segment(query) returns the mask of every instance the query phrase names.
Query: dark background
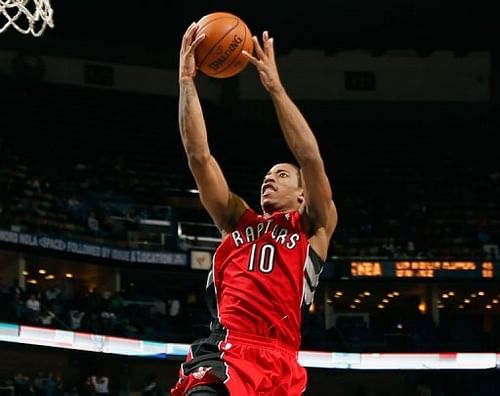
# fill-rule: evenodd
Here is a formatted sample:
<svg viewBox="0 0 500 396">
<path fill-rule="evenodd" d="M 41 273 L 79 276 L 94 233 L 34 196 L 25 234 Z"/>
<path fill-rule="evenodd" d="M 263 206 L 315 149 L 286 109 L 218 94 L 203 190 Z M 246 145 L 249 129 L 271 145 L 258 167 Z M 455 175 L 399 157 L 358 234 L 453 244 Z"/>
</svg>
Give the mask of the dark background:
<svg viewBox="0 0 500 396">
<path fill-rule="evenodd" d="M 230 11 L 244 19 L 255 35 L 268 28 L 275 38 L 278 57 L 297 49 L 315 49 L 333 57 L 336 53 L 363 50 L 380 57 L 393 50 L 412 50 L 424 58 L 439 50 L 452 50 L 458 59 L 474 51 L 488 51 L 491 55 L 490 100 L 482 102 L 425 102 L 301 101 L 299 105 L 315 130 L 332 181 L 341 219 L 333 241 L 343 242 L 350 224 L 358 214 L 349 202 L 356 197 L 364 197 L 365 211 L 372 215 L 375 226 L 390 215 L 398 215 L 396 203 L 406 203 L 416 198 L 430 201 L 437 194 L 439 184 L 448 189 L 445 195 L 451 207 L 468 198 L 467 191 L 482 185 L 488 174 L 499 169 L 500 162 L 495 138 L 499 131 L 500 91 L 499 22 L 490 2 L 469 0 L 315 1 L 301 2 L 267 1 L 263 2 L 139 0 L 135 1 L 59 0 L 53 2 L 55 26 L 38 39 L 22 35 L 10 29 L 0 36 L 0 49 L 16 50 L 22 56 L 48 55 L 176 70 L 180 41 L 186 27 L 210 11 Z M 20 73 L 14 78 L 0 78 L 1 107 L 0 137 L 5 148 L 42 169 L 49 168 L 62 178 L 76 159 L 103 164 L 122 154 L 131 166 L 147 162 L 173 180 L 175 188 L 193 188 L 194 184 L 186 165 L 177 131 L 177 98 L 118 92 L 106 89 L 73 87 L 40 82 L 32 74 Z M 278 134 L 271 134 L 277 127 L 271 102 L 233 101 L 236 78 L 212 82 L 228 92 L 221 104 L 204 103 L 214 152 L 221 162 L 235 191 L 245 196 L 253 206 L 258 207 L 256 193 L 262 174 L 277 160 L 287 160 L 289 155 Z M 161 382 L 167 387 L 174 381 L 178 362 L 143 361 L 119 358 L 64 354 L 64 358 L 54 357 L 59 352 L 2 346 L 4 356 L 25 369 L 32 362 L 55 361 L 54 366 L 62 371 L 70 367 L 68 375 L 76 381 L 93 365 L 114 375 L 115 385 L 119 376 L 138 369 L 133 385 L 140 390 L 141 376 L 148 372 L 166 373 Z M 344 393 L 354 392 L 360 382 L 399 384 L 392 389 L 411 389 L 419 380 L 416 373 L 363 373 L 311 370 L 310 394 L 329 394 L 332 384 L 339 383 Z M 432 383 L 449 383 L 448 395 L 473 395 L 475 380 L 482 384 L 481 395 L 493 395 L 495 383 L 490 372 L 447 373 L 439 380 L 441 373 L 425 372 L 421 381 Z M 423 195 L 419 189 L 422 180 L 432 180 L 435 175 L 440 176 Z M 321 75 L 309 75 L 311 92 L 322 83 Z M 142 194 L 140 203 L 157 202 L 158 195 Z M 470 194 L 469 207 L 481 208 L 483 202 Z M 481 285 L 465 280 L 455 287 L 472 288 Z M 390 386 L 380 388 L 381 395 L 392 390 Z M 11 367 L 2 374 L 11 376 Z M 495 291 L 499 285 L 487 283 Z"/>
<path fill-rule="evenodd" d="M 253 33 L 258 34 L 266 29 L 275 35 L 281 53 L 297 48 L 320 49 L 329 52 L 341 50 L 364 49 L 379 51 L 390 49 L 416 49 L 424 54 L 434 50 L 453 50 L 462 55 L 472 50 L 492 50 L 498 47 L 499 26 L 491 2 L 466 0 L 450 1 L 385 0 L 374 2 L 364 0 L 352 1 L 266 2 L 262 1 L 244 2 L 220 1 L 192 2 L 110 0 L 105 2 L 94 0 L 71 2 L 59 0 L 52 2 L 56 28 L 48 31 L 39 40 L 25 39 L 7 30 L 0 41 L 1 47 L 26 48 L 45 53 L 58 54 L 63 53 L 141 64 L 174 66 L 177 60 L 168 58 L 172 51 L 177 51 L 183 32 L 190 23 L 211 12 L 220 11 L 232 12 L 244 19 Z"/>
</svg>

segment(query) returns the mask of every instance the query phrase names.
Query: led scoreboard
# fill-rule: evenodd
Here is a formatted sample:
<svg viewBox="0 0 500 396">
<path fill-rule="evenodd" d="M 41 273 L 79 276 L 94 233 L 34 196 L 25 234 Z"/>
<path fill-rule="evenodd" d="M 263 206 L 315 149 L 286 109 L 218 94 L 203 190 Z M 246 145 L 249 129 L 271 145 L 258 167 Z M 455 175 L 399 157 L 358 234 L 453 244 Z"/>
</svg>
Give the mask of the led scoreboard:
<svg viewBox="0 0 500 396">
<path fill-rule="evenodd" d="M 350 261 L 348 271 L 343 271 L 349 273 L 349 278 L 431 278 L 440 279 L 451 278 L 490 279 L 495 278 L 500 279 L 500 262 L 494 261 L 451 261 L 445 260 L 441 261 L 429 260 L 364 260 L 360 261 Z"/>
</svg>

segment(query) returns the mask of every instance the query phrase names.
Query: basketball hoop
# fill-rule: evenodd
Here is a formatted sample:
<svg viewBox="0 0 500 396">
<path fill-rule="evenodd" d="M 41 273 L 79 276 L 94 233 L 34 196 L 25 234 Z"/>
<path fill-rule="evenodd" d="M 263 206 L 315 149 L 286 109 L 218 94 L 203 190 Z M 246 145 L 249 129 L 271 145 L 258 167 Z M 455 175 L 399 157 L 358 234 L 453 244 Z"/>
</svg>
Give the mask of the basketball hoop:
<svg viewBox="0 0 500 396">
<path fill-rule="evenodd" d="M 53 10 L 50 4 L 50 0 L 0 0 L 0 33 L 2 33 L 11 26 L 15 28 L 19 32 L 23 34 L 31 34 L 36 37 L 41 36 L 47 26 L 54 28 L 53 17 Z"/>
</svg>

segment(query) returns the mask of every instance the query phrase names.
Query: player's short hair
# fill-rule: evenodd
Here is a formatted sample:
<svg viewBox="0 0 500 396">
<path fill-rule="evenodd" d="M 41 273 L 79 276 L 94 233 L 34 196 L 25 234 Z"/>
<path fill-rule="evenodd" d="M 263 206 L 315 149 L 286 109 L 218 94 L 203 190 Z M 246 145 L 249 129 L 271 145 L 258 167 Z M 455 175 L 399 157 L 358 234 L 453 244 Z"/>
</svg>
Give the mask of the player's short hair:
<svg viewBox="0 0 500 396">
<path fill-rule="evenodd" d="M 295 163 L 291 162 L 279 162 L 281 163 L 276 163 L 275 166 L 279 164 L 284 164 L 289 165 L 294 168 L 294 169 L 296 172 L 298 180 L 298 187 L 301 188 L 303 187 L 302 179 L 301 174 L 301 170 L 300 166 Z"/>
</svg>

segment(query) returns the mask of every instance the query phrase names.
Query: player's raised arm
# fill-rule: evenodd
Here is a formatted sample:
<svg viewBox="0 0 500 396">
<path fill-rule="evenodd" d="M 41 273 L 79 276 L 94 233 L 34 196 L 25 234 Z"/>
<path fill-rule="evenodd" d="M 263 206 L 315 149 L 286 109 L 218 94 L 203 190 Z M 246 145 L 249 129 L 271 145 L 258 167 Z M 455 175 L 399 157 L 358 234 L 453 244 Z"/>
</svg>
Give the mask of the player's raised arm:
<svg viewBox="0 0 500 396">
<path fill-rule="evenodd" d="M 310 234 L 324 233 L 327 244 L 337 223 L 337 213 L 332 198 L 331 186 L 325 171 L 324 165 L 316 139 L 310 127 L 298 108 L 288 95 L 281 83 L 276 63 L 272 39 L 267 31 L 263 33 L 262 46 L 254 36 L 254 46 L 255 56 L 247 54 L 252 64 L 256 66 L 262 84 L 271 96 L 284 137 L 290 149 L 301 167 L 305 194 L 304 209 L 311 228 Z M 323 242 L 318 249 L 326 254 L 326 248 Z"/>
<path fill-rule="evenodd" d="M 194 177 L 199 190 L 202 203 L 219 229 L 223 232 L 229 232 L 247 206 L 246 203 L 239 197 L 230 191 L 226 180 L 216 160 L 211 154 L 208 143 L 206 127 L 201 106 L 194 79 L 196 72 L 196 68 L 194 52 L 197 46 L 204 38 L 204 34 L 197 36 L 198 24 L 192 23 L 184 34 L 180 51 L 179 70 L 179 124 L 182 141 L 191 171 Z"/>
</svg>

